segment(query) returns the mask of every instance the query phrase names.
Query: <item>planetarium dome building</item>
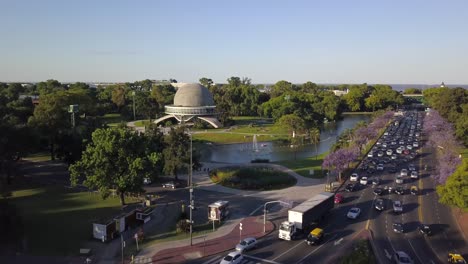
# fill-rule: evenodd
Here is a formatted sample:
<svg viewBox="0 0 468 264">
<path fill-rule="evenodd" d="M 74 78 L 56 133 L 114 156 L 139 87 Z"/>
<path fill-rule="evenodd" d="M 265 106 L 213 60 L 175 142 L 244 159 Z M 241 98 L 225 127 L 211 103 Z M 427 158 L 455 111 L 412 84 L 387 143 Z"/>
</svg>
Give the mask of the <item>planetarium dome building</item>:
<svg viewBox="0 0 468 264">
<path fill-rule="evenodd" d="M 192 121 L 197 118 L 206 122 L 216 128 L 218 128 L 222 126 L 217 117 L 216 107 L 211 93 L 207 88 L 199 84 L 194 83 L 192 84 L 185 84 L 179 87 L 175 95 L 173 104 L 165 106 L 165 111 L 166 115 L 156 120 L 155 123 L 157 124 L 167 119 L 174 118 L 180 123 L 186 123 Z"/>
</svg>

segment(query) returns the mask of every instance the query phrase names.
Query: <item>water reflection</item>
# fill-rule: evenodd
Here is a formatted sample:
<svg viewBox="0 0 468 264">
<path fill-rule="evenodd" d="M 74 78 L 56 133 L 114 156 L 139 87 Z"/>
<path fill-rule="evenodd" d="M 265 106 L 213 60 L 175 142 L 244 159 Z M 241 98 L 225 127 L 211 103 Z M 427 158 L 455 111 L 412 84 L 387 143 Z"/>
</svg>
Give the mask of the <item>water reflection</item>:
<svg viewBox="0 0 468 264">
<path fill-rule="evenodd" d="M 247 163 L 255 159 L 267 159 L 273 162 L 284 160 L 302 159 L 316 155 L 316 145 L 305 142 L 305 144 L 297 147 L 291 148 L 291 146 L 279 143 L 269 142 L 258 142 L 252 137 L 248 137 L 249 142 L 244 143 L 215 145 L 217 144 L 207 145 L 203 145 L 199 151 L 201 155 L 201 162 L 241 163 Z M 335 143 L 337 138 L 345 129 L 354 127 L 359 121 L 368 121 L 371 115 L 345 115 L 343 120 L 324 124 L 321 130 L 320 142 L 317 146 L 317 153 L 320 154 L 329 150 L 331 146 Z"/>
</svg>

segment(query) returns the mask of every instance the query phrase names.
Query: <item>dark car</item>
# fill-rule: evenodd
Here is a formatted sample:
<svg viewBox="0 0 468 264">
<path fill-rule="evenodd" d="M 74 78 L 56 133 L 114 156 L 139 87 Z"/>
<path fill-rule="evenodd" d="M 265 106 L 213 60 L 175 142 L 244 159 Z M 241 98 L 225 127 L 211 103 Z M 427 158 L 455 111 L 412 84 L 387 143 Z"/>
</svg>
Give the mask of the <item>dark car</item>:
<svg viewBox="0 0 468 264">
<path fill-rule="evenodd" d="M 393 224 L 393 228 L 394 232 L 399 233 L 404 233 L 404 227 L 402 223 L 396 222 L 394 223 Z"/>
<path fill-rule="evenodd" d="M 395 190 L 396 195 L 397 194 L 402 195 L 405 193 L 405 189 L 401 186 L 398 186 Z"/>
<path fill-rule="evenodd" d="M 162 186 L 163 188 L 167 188 L 176 189 L 178 187 L 179 187 L 180 184 L 178 182 L 170 181 L 172 182 L 163 183 Z"/>
<path fill-rule="evenodd" d="M 383 195 L 384 190 L 383 189 L 379 187 L 380 188 L 375 188 L 373 191 L 374 194 L 377 195 Z"/>
<path fill-rule="evenodd" d="M 376 199 L 374 203 L 374 208 L 379 211 L 383 211 L 385 209 L 384 200 L 382 199 Z"/>
<path fill-rule="evenodd" d="M 418 227 L 419 232 L 424 235 L 429 236 L 433 233 L 432 232 L 430 226 L 425 224 L 420 224 Z"/>
<path fill-rule="evenodd" d="M 392 173 L 396 173 L 397 172 L 397 168 L 395 167 L 389 167 L 388 170 L 388 172 Z"/>
<path fill-rule="evenodd" d="M 356 187 L 356 185 L 354 184 L 347 184 L 345 188 L 345 189 L 347 192 L 351 192 L 355 191 Z"/>
</svg>

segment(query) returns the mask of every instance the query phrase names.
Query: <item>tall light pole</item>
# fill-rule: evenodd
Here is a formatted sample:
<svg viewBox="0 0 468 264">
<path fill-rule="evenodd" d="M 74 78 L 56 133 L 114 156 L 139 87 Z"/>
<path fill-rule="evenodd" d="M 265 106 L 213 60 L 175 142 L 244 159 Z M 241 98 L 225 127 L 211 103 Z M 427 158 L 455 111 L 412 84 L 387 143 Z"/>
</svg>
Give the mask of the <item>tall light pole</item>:
<svg viewBox="0 0 468 264">
<path fill-rule="evenodd" d="M 134 121 L 136 120 L 135 105 L 135 98 L 136 92 L 134 91 L 132 91 L 133 101 L 133 113 Z"/>
<path fill-rule="evenodd" d="M 192 246 L 193 231 L 193 227 L 192 212 L 194 204 L 193 199 L 193 193 L 192 174 L 192 135 L 189 130 L 190 142 L 190 161 L 189 180 L 189 186 L 190 198 L 189 196 L 190 202 L 190 207 L 189 205 L 190 211 L 190 215 L 189 213 L 190 221 L 190 246 Z"/>
</svg>

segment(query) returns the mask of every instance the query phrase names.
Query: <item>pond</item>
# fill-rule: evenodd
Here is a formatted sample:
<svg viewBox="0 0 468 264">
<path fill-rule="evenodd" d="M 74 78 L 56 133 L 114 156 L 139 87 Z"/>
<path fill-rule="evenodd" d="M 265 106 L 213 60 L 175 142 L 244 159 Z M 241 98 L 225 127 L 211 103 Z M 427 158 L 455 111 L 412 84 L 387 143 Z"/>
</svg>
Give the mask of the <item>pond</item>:
<svg viewBox="0 0 468 264">
<path fill-rule="evenodd" d="M 292 147 L 288 144 L 275 142 L 256 142 L 256 137 L 249 137 L 249 142 L 232 144 L 205 144 L 198 149 L 202 162 L 209 162 L 230 163 L 237 164 L 248 163 L 256 159 L 267 159 L 271 162 L 275 162 L 285 160 L 302 159 L 326 152 L 335 143 L 337 138 L 345 129 L 352 128 L 360 121 L 370 121 L 371 115 L 358 114 L 360 115 L 344 115 L 344 119 L 334 122 L 330 122 L 323 125 L 321 129 L 320 142 L 316 145 L 305 142 L 301 145 L 296 147 Z"/>
</svg>

